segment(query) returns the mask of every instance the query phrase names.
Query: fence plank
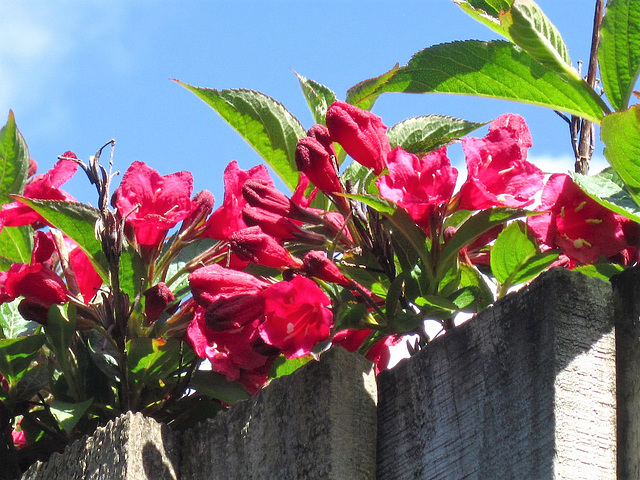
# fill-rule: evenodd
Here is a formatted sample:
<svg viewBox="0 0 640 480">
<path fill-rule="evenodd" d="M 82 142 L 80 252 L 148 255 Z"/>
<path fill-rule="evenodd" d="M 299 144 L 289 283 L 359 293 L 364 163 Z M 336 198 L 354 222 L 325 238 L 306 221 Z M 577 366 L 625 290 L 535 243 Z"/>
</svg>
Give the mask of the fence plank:
<svg viewBox="0 0 640 480">
<path fill-rule="evenodd" d="M 55 454 L 45 463 L 37 462 L 23 475 L 22 480 L 141 480 L 147 479 L 160 480 L 177 480 L 177 446 L 173 433 L 168 427 L 142 415 L 129 412 L 95 431 L 91 437 L 86 437 L 73 443 L 61 454 Z"/>
<path fill-rule="evenodd" d="M 274 381 L 257 395 L 185 433 L 182 437 L 181 475 L 183 480 L 248 479 L 327 479 L 344 480 L 375 479 L 376 461 L 376 412 L 377 390 L 371 364 L 363 358 L 339 348 L 334 348 L 322 357 L 321 363 L 312 362 L 292 375 Z"/>
<path fill-rule="evenodd" d="M 533 479 L 610 480 L 616 478 L 616 454 L 615 341 L 611 284 L 559 269 L 550 271 L 527 288 L 500 301 L 474 319 L 435 341 L 419 354 L 379 377 L 378 442 L 378 479 Z"/>
</svg>

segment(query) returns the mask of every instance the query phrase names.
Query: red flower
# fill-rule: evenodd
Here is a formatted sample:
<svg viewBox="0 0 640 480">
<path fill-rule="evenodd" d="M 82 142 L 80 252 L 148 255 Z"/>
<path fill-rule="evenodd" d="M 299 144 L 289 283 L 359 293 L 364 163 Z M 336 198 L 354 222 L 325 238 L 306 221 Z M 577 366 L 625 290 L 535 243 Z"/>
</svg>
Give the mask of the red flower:
<svg viewBox="0 0 640 480">
<path fill-rule="evenodd" d="M 625 227 L 633 222 L 605 208 L 590 198 L 566 174 L 554 174 L 549 179 L 543 190 L 539 211 L 547 210 L 551 213 L 527 218 L 527 224 L 537 238 L 550 248 L 560 248 L 570 259 L 586 264 L 595 262 L 601 256 L 610 257 L 623 251 L 628 245 L 625 235 Z"/>
<path fill-rule="evenodd" d="M 145 297 L 145 313 L 147 322 L 152 323 L 158 319 L 171 303 L 175 301 L 175 297 L 169 288 L 162 282 L 159 283 L 148 289 L 143 293 Z"/>
<path fill-rule="evenodd" d="M 217 264 L 213 264 L 198 269 L 189 275 L 189 284 L 195 300 L 198 304 L 206 308 L 220 298 L 228 298 L 240 294 L 247 294 L 256 295 L 266 288 L 269 284 L 247 273 L 226 268 Z"/>
<path fill-rule="evenodd" d="M 263 179 L 273 186 L 273 183 L 265 166 L 261 165 L 254 167 L 247 171 L 240 170 L 236 161 L 233 161 L 229 163 L 224 172 L 224 184 L 225 188 L 223 204 L 211 214 L 207 223 L 207 229 L 204 234 L 205 237 L 221 240 L 226 240 L 230 237 L 232 233 L 248 226 L 242 218 L 242 211 L 247 202 L 242 195 L 242 189 L 247 180 L 252 179 Z"/>
<path fill-rule="evenodd" d="M 329 337 L 333 317 L 331 311 L 326 307 L 330 305 L 330 300 L 320 288 L 310 279 L 300 276 L 296 276 L 290 281 L 282 281 L 267 288 L 262 295 L 265 300 L 265 320 L 259 327 L 260 336 L 266 343 L 281 349 L 287 358 L 295 358 L 309 354 L 314 346 L 319 342 L 325 340 Z"/>
<path fill-rule="evenodd" d="M 167 231 L 189 215 L 193 209 L 190 197 L 193 187 L 192 175 L 185 171 L 163 176 L 142 162 L 136 160 L 125 173 L 120 186 L 116 192 L 116 205 L 120 213 L 134 229 L 136 239 L 139 244 L 147 246 L 157 246 L 162 242 Z"/>
<path fill-rule="evenodd" d="M 72 177 L 77 170 L 79 164 L 71 160 L 59 160 L 47 173 L 35 176 L 30 181 L 25 187 L 22 196 L 33 199 L 48 200 L 74 201 L 74 199 L 66 192 L 59 187 Z M 41 222 L 46 223 L 41 216 L 29 207 L 23 204 L 18 201 L 3 205 L 0 211 L 0 231 L 3 226 L 19 226 L 28 225 L 34 222 Z M 71 152 L 65 152 L 64 157 L 75 158 L 77 157 Z M 30 173 L 32 168 L 30 164 Z"/>
<path fill-rule="evenodd" d="M 387 159 L 389 174 L 381 176 L 376 182 L 382 197 L 392 201 L 406 210 L 414 221 L 423 228 L 429 228 L 431 217 L 436 209 L 446 204 L 451 198 L 455 187 L 457 176 L 457 170 L 451 166 L 444 147 L 419 159 L 416 155 L 407 152 L 398 147 L 391 152 Z"/>
<path fill-rule="evenodd" d="M 316 125 L 308 131 L 307 137 L 301 138 L 298 142 L 295 154 L 296 165 L 299 171 L 303 172 L 314 185 L 327 194 L 343 192 L 343 188 L 338 175 L 335 150 L 329 136 L 327 128 L 321 125 Z"/>
<path fill-rule="evenodd" d="M 207 358 L 211 362 L 212 370 L 222 374 L 230 381 L 240 381 L 247 386 L 252 385 L 251 394 L 260 386 L 259 378 L 263 378 L 265 383 L 268 377 L 261 369 L 268 364 L 270 358 L 255 351 L 253 345 L 257 337 L 256 327 L 259 321 L 258 320 L 242 328 L 231 331 L 215 331 L 207 327 L 205 320 L 205 310 L 199 307 L 195 313 L 194 318 L 189 325 L 186 335 L 196 354 L 202 358 Z M 251 382 L 244 382 L 250 378 Z"/>
<path fill-rule="evenodd" d="M 468 137 L 461 139 L 466 159 L 468 174 L 467 179 L 460 189 L 459 209 L 476 210 L 497 206 L 522 207 L 533 203 L 532 197 L 542 188 L 544 175 L 542 171 L 526 160 L 527 148 L 531 146 L 531 138 L 528 128 L 521 117 L 511 114 L 506 114 L 495 120 L 489 128 L 489 133 L 482 139 Z"/>
<path fill-rule="evenodd" d="M 326 115 L 326 123 L 332 140 L 338 142 L 354 160 L 363 165 L 374 170 L 377 175 L 386 167 L 386 158 L 391 149 L 386 133 L 387 128 L 382 122 L 381 118 L 368 111 L 359 108 L 344 102 L 337 101 L 333 103 L 329 108 Z"/>
<path fill-rule="evenodd" d="M 65 238 L 66 241 L 76 246 L 69 251 L 69 262 L 73 271 L 79 289 L 85 304 L 89 304 L 99 290 L 102 284 L 102 279 L 93 266 L 85 253 L 72 240 Z"/>
<path fill-rule="evenodd" d="M 303 270 L 306 275 L 315 277 L 319 279 L 337 284 L 348 288 L 352 286 L 352 282 L 341 273 L 337 265 L 326 256 L 325 252 L 312 250 L 308 252 L 303 259 Z"/>
</svg>

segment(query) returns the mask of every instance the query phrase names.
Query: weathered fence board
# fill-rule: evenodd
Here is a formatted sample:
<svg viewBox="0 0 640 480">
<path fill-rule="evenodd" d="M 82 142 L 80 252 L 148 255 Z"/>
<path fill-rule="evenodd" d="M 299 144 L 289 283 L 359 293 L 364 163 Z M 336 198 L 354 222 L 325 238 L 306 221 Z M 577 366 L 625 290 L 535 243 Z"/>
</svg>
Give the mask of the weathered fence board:
<svg viewBox="0 0 640 480">
<path fill-rule="evenodd" d="M 610 284 L 563 270 L 553 270 L 522 291 L 507 297 L 472 320 L 432 343 L 428 348 L 379 377 L 378 479 L 562 479 L 616 479 L 615 364 L 615 336 Z"/>
<path fill-rule="evenodd" d="M 312 362 L 290 376 L 278 379 L 256 396 L 180 435 L 140 415 L 127 414 L 43 464 L 34 465 L 23 479 L 162 479 L 187 480 L 222 479 L 452 479 L 539 479 L 604 480 L 640 478 L 640 412 L 640 269 L 614 281 L 615 296 L 609 283 L 564 270 L 552 270 L 526 288 L 497 302 L 495 306 L 436 341 L 417 355 L 378 377 L 378 392 L 368 361 L 339 349 L 331 350 L 319 363 Z M 618 371 L 619 407 L 616 398 L 616 359 Z M 616 439 L 616 411 L 621 426 Z"/>
</svg>

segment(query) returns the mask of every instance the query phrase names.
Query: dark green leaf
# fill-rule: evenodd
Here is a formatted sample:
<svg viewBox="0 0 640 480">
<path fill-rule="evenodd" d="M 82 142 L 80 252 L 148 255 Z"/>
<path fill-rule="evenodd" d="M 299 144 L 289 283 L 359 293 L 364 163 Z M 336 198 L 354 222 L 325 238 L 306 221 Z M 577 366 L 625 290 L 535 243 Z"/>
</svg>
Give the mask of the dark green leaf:
<svg viewBox="0 0 640 480">
<path fill-rule="evenodd" d="M 8 194 L 22 194 L 28 178 L 29 156 L 26 143 L 16 125 L 14 113 L 10 110 L 7 123 L 0 131 L 0 205 L 12 202 Z"/>
<path fill-rule="evenodd" d="M 573 270 L 588 276 L 603 279 L 601 280 L 609 281 L 611 277 L 620 273 L 626 268 L 624 266 L 608 263 L 597 263 L 595 264 L 579 266 Z"/>
<path fill-rule="evenodd" d="M 197 370 L 193 375 L 189 386 L 198 392 L 213 398 L 218 399 L 228 404 L 233 405 L 239 401 L 248 399 L 250 395 L 240 383 L 227 381 L 224 376 L 216 372 L 211 371 Z"/>
<path fill-rule="evenodd" d="M 163 280 L 172 291 L 176 299 L 180 299 L 189 293 L 188 275 L 189 273 L 183 270 L 186 265 L 195 258 L 219 242 L 209 239 L 203 239 L 180 250 L 179 254 L 172 260 L 167 270 L 166 278 L 162 279 L 155 278 L 155 283 Z"/>
<path fill-rule="evenodd" d="M 392 147 L 400 146 L 406 151 L 416 154 L 424 154 L 437 149 L 450 143 L 454 140 L 468 134 L 488 123 L 477 123 L 451 117 L 439 115 L 426 115 L 428 116 L 413 117 L 405 120 L 393 126 L 388 130 L 387 134 Z"/>
<path fill-rule="evenodd" d="M 123 250 L 119 262 L 119 272 L 120 288 L 130 299 L 134 299 L 140 292 L 142 286 L 146 284 L 146 278 L 147 272 L 144 263 L 142 259 L 132 246 L 128 245 Z"/>
<path fill-rule="evenodd" d="M 50 404 L 50 408 L 51 412 L 61 427 L 68 433 L 70 433 L 81 419 L 93 402 L 93 398 L 79 403 L 69 403 L 54 399 Z"/>
<path fill-rule="evenodd" d="M 121 354 L 116 346 L 111 339 L 106 337 L 106 333 L 96 329 L 92 329 L 83 333 L 88 347 L 89 356 L 95 365 L 107 378 L 120 381 L 121 372 L 118 364 L 120 360 Z"/>
<path fill-rule="evenodd" d="M 5 227 L 0 230 L 0 270 L 8 270 L 13 263 L 30 263 L 33 243 L 33 230 L 27 226 L 20 226 L 18 227 Z"/>
<path fill-rule="evenodd" d="M 50 307 L 45 328 L 45 333 L 49 341 L 49 343 L 54 353 L 61 363 L 65 362 L 70 355 L 69 351 L 72 341 L 75 336 L 76 317 L 74 304 L 67 304 L 62 306 L 58 305 L 54 305 Z"/>
<path fill-rule="evenodd" d="M 15 386 L 27 371 L 33 361 L 37 358 L 44 343 L 45 339 L 44 335 L 39 334 L 35 335 L 25 336 L 14 339 L 4 339 L 0 340 L 0 372 L 7 380 L 12 387 Z"/>
<path fill-rule="evenodd" d="M 0 334 L 1 332 L 0 338 L 4 337 L 9 339 L 13 339 L 24 336 L 33 334 L 40 325 L 36 322 L 25 320 L 18 311 L 18 305 L 21 300 L 17 299 L 11 302 L 4 303 L 0 305 Z"/>
<path fill-rule="evenodd" d="M 181 82 L 177 82 L 195 94 L 212 108 L 253 147 L 256 151 L 275 172 L 289 189 L 293 191 L 297 185 L 299 175 L 295 162 L 295 152 L 298 140 L 306 135 L 306 131 L 297 119 L 279 102 L 259 92 L 244 89 L 222 90 L 195 87 Z"/>
<path fill-rule="evenodd" d="M 603 119 L 601 129 L 601 137 L 605 145 L 604 153 L 606 158 L 628 188 L 629 193 L 637 199 L 640 195 L 640 106 L 634 105 L 625 111 L 612 113 Z"/>
<path fill-rule="evenodd" d="M 334 92 L 327 87 L 294 72 L 297 77 L 308 105 L 311 111 L 316 124 L 324 124 L 327 110 L 330 105 L 336 101 L 336 96 Z"/>
<path fill-rule="evenodd" d="M 594 176 L 589 176 L 578 174 L 573 174 L 573 178 L 575 182 L 587 195 L 600 204 L 607 208 L 636 222 L 640 223 L 640 209 L 639 205 L 624 187 L 624 183 L 612 168 L 608 168 Z"/>
<path fill-rule="evenodd" d="M 30 199 L 23 197 L 14 197 L 19 201 L 30 207 L 37 212 L 50 223 L 76 242 L 89 259 L 99 275 L 108 282 L 108 265 L 100 242 L 95 235 L 95 224 L 99 217 L 99 210 L 83 204 L 74 202 Z"/>
<path fill-rule="evenodd" d="M 601 38 L 598 53 L 599 66 L 605 94 L 615 109 L 620 110 L 626 109 L 640 69 L 640 2 L 633 0 L 609 0 L 601 28 Z"/>
<path fill-rule="evenodd" d="M 51 376 L 49 368 L 43 364 L 37 364 L 27 370 L 18 383 L 15 389 L 12 393 L 11 397 L 16 402 L 32 399 L 35 395 L 50 384 L 51 380 Z"/>
<path fill-rule="evenodd" d="M 573 79 L 579 82 L 582 80 L 580 75 L 573 67 L 565 44 L 559 32 L 536 3 L 531 0 L 514 0 L 510 9 L 500 14 L 500 21 L 509 33 L 512 41 L 528 53 L 536 60 L 555 72 Z"/>
<path fill-rule="evenodd" d="M 346 102 L 356 106 L 364 110 L 371 110 L 380 93 L 376 91 L 397 73 L 399 66 L 397 63 L 391 70 L 377 77 L 363 81 L 350 88 L 347 92 L 346 98 Z"/>
<path fill-rule="evenodd" d="M 598 123 L 609 109 L 599 96 L 581 79 L 563 78 L 534 59 L 527 53 L 509 42 L 499 41 L 484 42 L 476 41 L 466 41 L 437 45 L 418 52 L 406 66 L 401 68 L 372 94 L 376 96 L 386 92 L 463 94 L 509 100 L 536 105 L 567 112 Z"/>
</svg>

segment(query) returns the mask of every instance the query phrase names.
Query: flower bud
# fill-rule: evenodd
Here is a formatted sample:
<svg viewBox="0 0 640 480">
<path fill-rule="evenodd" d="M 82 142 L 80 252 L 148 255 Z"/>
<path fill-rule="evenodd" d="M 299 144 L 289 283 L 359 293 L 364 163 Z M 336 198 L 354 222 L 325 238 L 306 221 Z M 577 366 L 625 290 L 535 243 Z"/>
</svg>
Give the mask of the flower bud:
<svg viewBox="0 0 640 480">
<path fill-rule="evenodd" d="M 351 283 L 340 271 L 336 264 L 327 257 L 323 251 L 311 251 L 307 253 L 303 259 L 303 270 L 306 275 L 315 277 L 322 280 L 338 284 L 345 287 L 349 287 Z"/>
<path fill-rule="evenodd" d="M 157 320 L 170 304 L 175 301 L 175 297 L 169 288 L 163 282 L 159 282 L 158 284 L 148 289 L 144 292 L 145 300 L 145 314 L 148 322 L 151 323 Z"/>
<path fill-rule="evenodd" d="M 230 246 L 232 251 L 242 260 L 250 261 L 256 264 L 276 268 L 282 268 L 299 264 L 299 260 L 293 258 L 290 253 L 273 238 L 262 231 L 259 226 L 249 227 L 233 233 L 230 239 Z"/>
<path fill-rule="evenodd" d="M 304 172 L 314 185 L 326 194 L 335 193 L 342 193 L 343 189 L 339 179 L 335 162 L 335 153 L 332 146 L 330 150 L 315 138 L 309 136 L 301 138 L 298 142 L 295 154 L 296 165 L 299 171 Z"/>
<path fill-rule="evenodd" d="M 387 154 L 392 150 L 386 134 L 387 127 L 383 124 L 381 118 L 368 111 L 359 108 L 344 102 L 337 101 L 333 103 L 328 109 L 326 117 L 326 123 L 332 139 L 338 142 L 354 160 L 366 167 L 373 169 L 376 174 L 380 174 L 385 167 Z"/>
<path fill-rule="evenodd" d="M 325 243 L 326 239 L 324 236 L 307 231 L 300 228 L 289 219 L 259 208 L 252 207 L 248 203 L 242 210 L 243 219 L 247 225 L 254 226 L 259 226 L 263 232 L 281 241 L 288 241 L 295 240 L 314 245 L 320 245 Z"/>
</svg>

